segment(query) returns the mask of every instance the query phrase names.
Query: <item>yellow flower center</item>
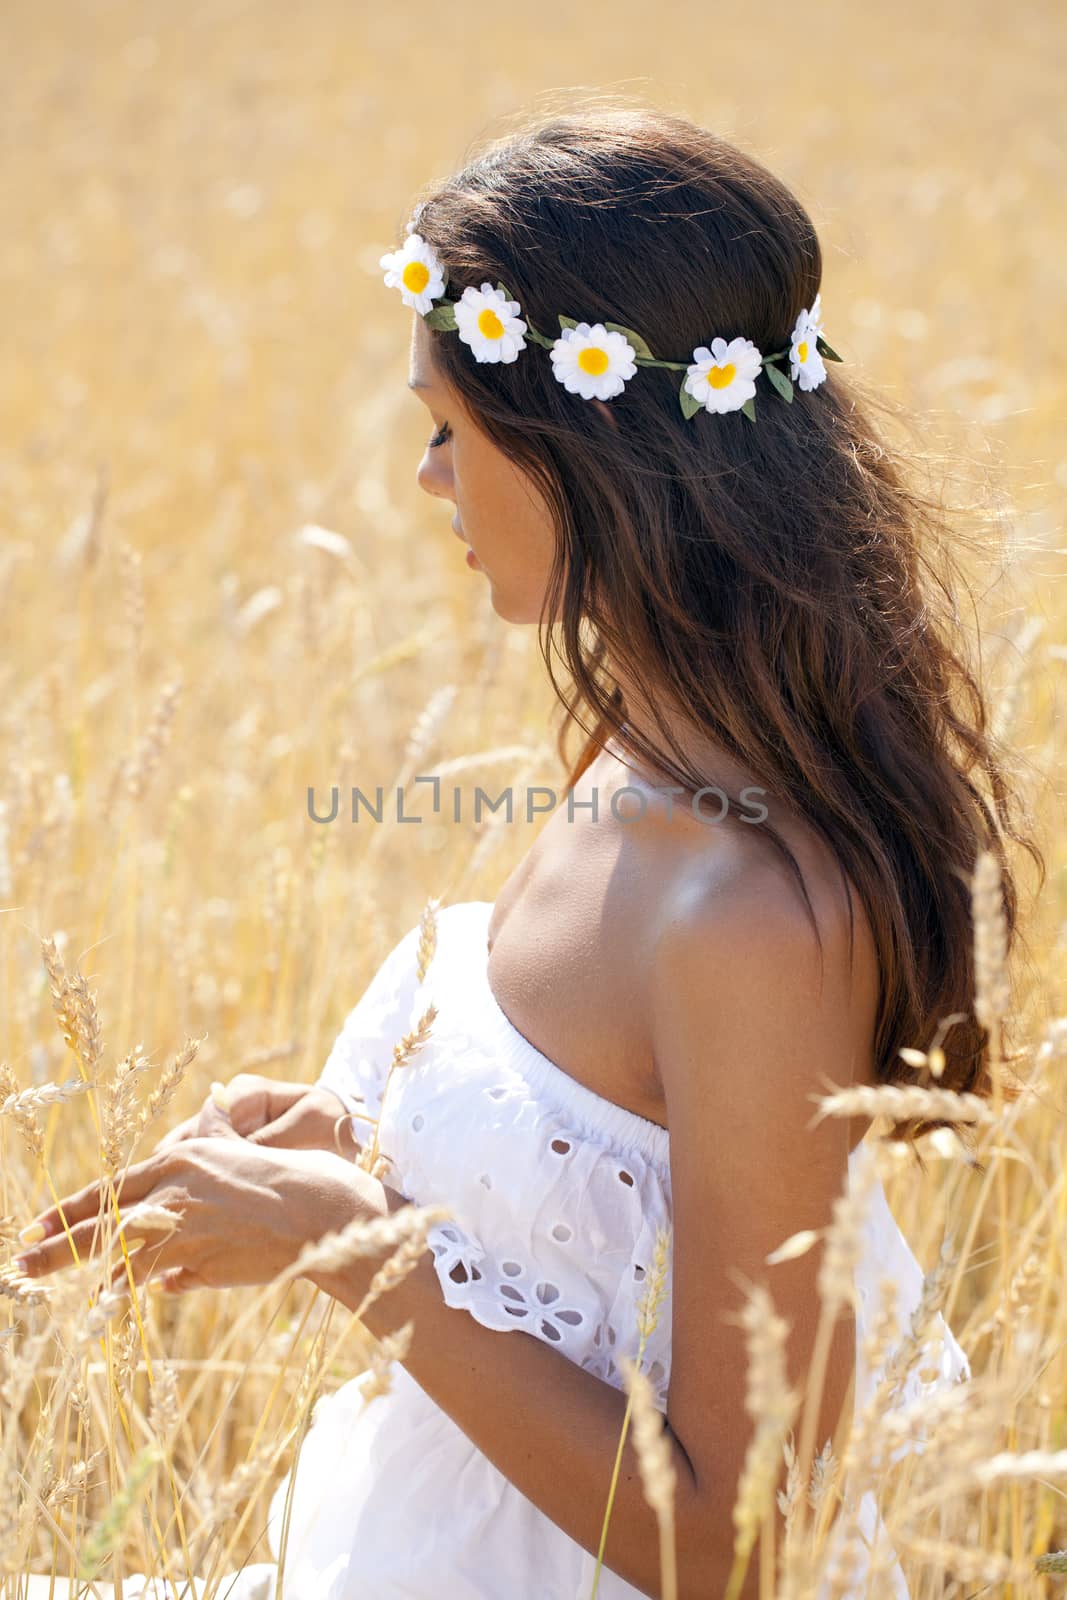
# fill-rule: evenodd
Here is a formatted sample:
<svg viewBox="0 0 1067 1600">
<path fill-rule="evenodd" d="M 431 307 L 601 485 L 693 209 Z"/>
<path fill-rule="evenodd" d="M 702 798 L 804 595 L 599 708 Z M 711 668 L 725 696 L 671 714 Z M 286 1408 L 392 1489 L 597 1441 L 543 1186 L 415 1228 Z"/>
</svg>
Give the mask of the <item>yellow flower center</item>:
<svg viewBox="0 0 1067 1600">
<path fill-rule="evenodd" d="M 808 356 L 808 343 L 804 341 L 797 345 L 797 351 L 799 362 L 802 364 L 806 363 Z"/>
<path fill-rule="evenodd" d="M 504 329 L 503 323 L 493 310 L 486 308 L 481 311 L 477 320 L 478 331 L 487 339 L 498 339 L 503 335 Z"/>
<path fill-rule="evenodd" d="M 422 293 L 430 279 L 430 271 L 422 261 L 412 260 L 406 264 L 403 270 L 402 279 L 405 288 L 414 293 Z"/>
<path fill-rule="evenodd" d="M 580 351 L 577 357 L 577 365 L 585 372 L 591 375 L 601 375 L 607 370 L 609 363 L 609 357 L 605 351 L 596 347 L 586 347 Z"/>
<path fill-rule="evenodd" d="M 707 375 L 709 386 L 715 389 L 722 389 L 728 386 L 736 376 L 736 367 L 733 363 L 722 367 L 712 365 Z"/>
</svg>

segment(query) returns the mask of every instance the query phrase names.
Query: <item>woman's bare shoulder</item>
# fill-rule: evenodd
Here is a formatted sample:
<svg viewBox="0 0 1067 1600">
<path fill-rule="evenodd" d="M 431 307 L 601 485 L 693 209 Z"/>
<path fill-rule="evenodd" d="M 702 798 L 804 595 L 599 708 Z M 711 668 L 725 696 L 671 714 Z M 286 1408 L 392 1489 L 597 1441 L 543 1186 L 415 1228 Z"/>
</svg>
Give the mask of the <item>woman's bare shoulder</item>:
<svg viewBox="0 0 1067 1600">
<path fill-rule="evenodd" d="M 802 871 L 818 938 L 797 881 L 778 853 L 725 829 L 695 863 L 691 858 L 682 871 L 663 874 L 649 941 L 649 1016 L 685 1005 L 709 1008 L 721 1039 L 729 1010 L 748 1005 L 748 1038 L 757 1047 L 761 1029 L 770 1037 L 804 1020 L 821 1029 L 838 1062 L 849 1062 L 843 1082 L 874 1083 L 873 1042 L 879 995 L 879 963 L 870 924 L 857 891 L 843 879 L 830 848 L 799 833 L 787 839 Z M 851 888 L 852 916 L 851 949 L 847 887 Z"/>
<path fill-rule="evenodd" d="M 806 828 L 792 828 L 782 835 L 801 877 L 770 843 L 757 835 L 760 823 L 754 823 L 742 834 L 742 825 L 712 828 L 707 848 L 695 854 L 690 850 L 675 850 L 673 871 L 664 857 L 654 934 L 656 944 L 707 936 L 761 940 L 815 940 L 814 919 L 828 962 L 848 951 L 850 923 L 859 978 L 875 976 L 877 965 L 876 947 L 862 900 L 827 843 Z"/>
</svg>

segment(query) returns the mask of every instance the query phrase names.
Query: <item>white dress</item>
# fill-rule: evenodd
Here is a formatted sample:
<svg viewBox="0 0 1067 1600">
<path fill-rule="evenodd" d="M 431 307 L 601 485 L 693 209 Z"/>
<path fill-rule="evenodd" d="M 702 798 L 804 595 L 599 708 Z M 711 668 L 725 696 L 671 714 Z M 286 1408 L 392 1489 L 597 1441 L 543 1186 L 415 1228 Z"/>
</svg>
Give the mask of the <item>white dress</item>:
<svg viewBox="0 0 1067 1600">
<path fill-rule="evenodd" d="M 668 1131 L 579 1084 L 525 1040 L 496 1003 L 487 979 L 487 929 L 493 902 L 471 900 L 438 910 L 438 944 L 424 980 L 417 982 L 418 924 L 396 944 L 343 1024 L 319 1080 L 380 1120 L 379 1147 L 394 1163 L 387 1180 L 414 1203 L 446 1205 L 455 1221 L 436 1226 L 429 1236 L 445 1301 L 502 1334 L 519 1329 L 543 1340 L 602 1380 L 623 1388 L 617 1357 L 637 1353 L 636 1300 L 652 1258 L 656 1229 L 672 1221 Z M 285 1567 L 284 1600 L 513 1600 L 588 1600 L 596 1561 L 503 1476 L 397 1362 L 392 1363 L 390 1392 L 366 1401 L 358 1377 L 319 1403 L 297 1463 Z M 886 1271 L 897 1277 L 899 1325 L 905 1328 L 922 1289 L 922 1273 L 875 1180 L 856 1283 L 857 1410 L 879 1374 L 866 1370 L 861 1351 L 867 1301 L 875 1306 L 878 1278 Z M 939 1314 L 931 1354 L 939 1375 L 923 1384 L 914 1370 L 905 1397 L 971 1376 L 965 1354 Z M 669 1290 L 643 1363 L 664 1411 L 670 1374 L 671 1307 Z M 429 1042 L 392 1077 L 382 1110 L 382 1090 L 395 1042 L 412 1028 L 432 998 L 438 1010 Z M 605 1567 L 597 1590 L 603 1600 L 636 1600 L 641 1592 Z M 871 1538 L 887 1538 L 870 1491 L 860 1501 L 865 1530 Z M 268 1537 L 276 1558 L 287 1478 L 273 1496 Z M 907 1598 L 908 1591 L 894 1554 L 890 1593 Z M 860 1143 L 849 1158 L 850 1182 L 869 1148 Z M 849 1593 L 864 1594 L 861 1568 Z"/>
</svg>

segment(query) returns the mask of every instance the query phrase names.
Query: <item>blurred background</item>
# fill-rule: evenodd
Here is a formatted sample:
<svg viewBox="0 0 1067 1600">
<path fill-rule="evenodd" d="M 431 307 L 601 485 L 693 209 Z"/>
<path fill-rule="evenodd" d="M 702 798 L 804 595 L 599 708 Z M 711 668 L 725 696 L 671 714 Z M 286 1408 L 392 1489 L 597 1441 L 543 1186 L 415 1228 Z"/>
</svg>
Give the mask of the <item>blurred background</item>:
<svg viewBox="0 0 1067 1600">
<path fill-rule="evenodd" d="M 1043 978 L 1029 1002 L 1036 1020 L 1063 1011 L 1064 855 L 1058 793 L 1067 618 L 1063 589 L 1067 394 L 1065 237 L 1067 13 L 1055 0 L 1006 7 L 991 0 L 795 5 L 540 3 L 529 9 L 456 3 L 421 10 L 315 0 L 300 5 L 87 0 L 6 9 L 0 85 L 4 230 L 0 238 L 0 591 L 4 647 L 0 665 L 0 1052 L 22 1085 L 68 1077 L 70 1056 L 54 1023 L 39 941 L 47 934 L 98 995 L 107 1064 L 140 1042 L 157 1064 L 202 1037 L 173 1114 L 198 1105 L 209 1080 L 249 1068 L 314 1077 L 348 1008 L 431 895 L 491 899 L 540 824 L 390 828 L 309 822 L 307 786 L 370 786 L 453 769 L 464 786 L 561 781 L 546 722 L 553 703 L 533 629 L 501 623 L 449 527 L 451 509 L 420 494 L 414 476 L 430 425 L 406 381 L 410 315 L 382 284 L 378 256 L 398 243 L 414 191 L 459 165 L 474 138 L 551 99 L 597 90 L 685 113 L 748 148 L 795 190 L 821 233 L 826 336 L 856 372 L 914 410 L 929 444 L 985 507 L 993 566 L 981 589 L 990 666 L 1006 726 L 1049 783 L 1034 795 L 1050 851 L 1050 881 L 1034 932 Z M 241 1389 L 202 1369 L 230 1299 L 200 1296 L 152 1315 L 180 1371 L 200 1374 L 193 1416 L 218 1416 L 203 1481 L 236 1470 L 276 1379 L 272 1345 Z M 84 1103 L 51 1113 L 45 1164 L 6 1164 L 1 1211 L 24 1220 L 47 1193 L 93 1176 L 98 1158 Z"/>
</svg>

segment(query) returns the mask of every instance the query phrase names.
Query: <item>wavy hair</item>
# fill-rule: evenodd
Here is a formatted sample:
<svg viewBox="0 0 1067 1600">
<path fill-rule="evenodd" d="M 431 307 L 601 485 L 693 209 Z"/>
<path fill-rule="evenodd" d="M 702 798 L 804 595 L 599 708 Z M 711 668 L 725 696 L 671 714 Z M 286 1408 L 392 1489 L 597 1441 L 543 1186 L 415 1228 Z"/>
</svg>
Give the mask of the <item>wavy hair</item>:
<svg viewBox="0 0 1067 1600">
<path fill-rule="evenodd" d="M 652 705 L 663 704 L 741 763 L 827 841 L 841 870 L 853 931 L 852 883 L 863 900 L 880 959 L 880 997 L 873 1047 L 879 1081 L 904 1085 L 931 1080 L 899 1056 L 901 1046 L 929 1049 L 949 1015 L 941 1088 L 991 1094 L 988 1032 L 975 1021 L 971 877 L 982 849 L 998 856 L 1009 945 L 1017 932 L 1018 896 L 1005 841 L 1023 846 L 1046 875 L 980 683 L 960 643 L 959 595 L 967 592 L 945 509 L 908 482 L 908 453 L 889 448 L 868 417 L 895 408 L 831 363 L 824 384 L 787 402 L 758 381 L 755 425 L 739 411 L 685 419 L 678 401 L 679 372 L 641 366 L 606 414 L 559 384 L 545 350 L 530 345 L 514 363 L 479 364 L 453 332 L 432 331 L 434 364 L 489 438 L 531 477 L 551 507 L 558 543 L 537 638 L 563 717 L 557 745 L 573 786 L 608 736 L 692 795 L 709 781 L 672 743 L 664 750 L 625 726 L 626 706 L 610 665 L 620 661 Z M 420 192 L 411 221 L 448 267 L 448 295 L 500 280 L 536 328 L 554 337 L 560 315 L 634 328 L 661 359 L 682 360 L 713 335 L 749 337 L 764 353 L 786 347 L 800 310 L 811 307 L 821 283 L 822 257 L 813 223 L 793 192 L 749 154 L 685 118 L 655 109 L 596 106 L 536 117 L 476 147 L 462 170 Z M 794 876 L 822 948 L 801 868 L 775 828 L 758 828 Z M 896 1120 L 888 1137 L 913 1142 L 941 1119 Z M 575 725 L 587 736 L 577 762 L 567 761 L 566 736 Z M 555 650 L 571 682 L 562 688 L 552 667 Z M 836 342 L 832 306 L 823 309 L 830 343 Z M 723 821 L 738 821 L 735 795 Z"/>
</svg>

